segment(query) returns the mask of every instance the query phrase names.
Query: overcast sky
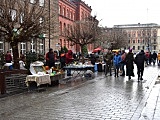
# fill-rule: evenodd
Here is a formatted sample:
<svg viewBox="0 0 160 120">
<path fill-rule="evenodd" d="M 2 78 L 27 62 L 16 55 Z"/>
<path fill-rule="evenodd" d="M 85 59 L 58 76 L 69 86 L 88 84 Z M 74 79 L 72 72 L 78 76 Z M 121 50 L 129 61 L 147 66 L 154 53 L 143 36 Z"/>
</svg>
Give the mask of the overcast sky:
<svg viewBox="0 0 160 120">
<path fill-rule="evenodd" d="M 100 25 L 109 27 L 113 27 L 113 25 L 130 24 L 135 24 L 139 23 L 143 24 L 148 23 L 156 23 L 160 25 L 160 0 L 82 0 L 92 8 L 92 15 L 96 15 L 99 21 L 100 20 L 101 20 Z"/>
</svg>

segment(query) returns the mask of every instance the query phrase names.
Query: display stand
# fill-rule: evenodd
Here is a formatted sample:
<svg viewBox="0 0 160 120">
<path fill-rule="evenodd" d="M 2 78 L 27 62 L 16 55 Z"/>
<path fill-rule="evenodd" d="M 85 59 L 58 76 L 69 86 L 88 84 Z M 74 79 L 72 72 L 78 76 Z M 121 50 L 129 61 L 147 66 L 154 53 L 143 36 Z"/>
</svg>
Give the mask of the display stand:
<svg viewBox="0 0 160 120">
<path fill-rule="evenodd" d="M 31 71 L 32 75 L 27 75 L 26 80 L 26 84 L 28 87 L 31 82 L 36 82 L 37 86 L 39 86 L 43 84 L 51 84 L 51 82 L 50 75 L 48 74 L 46 74 L 46 72 L 43 66 L 44 65 L 43 62 L 37 61 L 35 62 L 30 64 L 30 73 Z"/>
</svg>

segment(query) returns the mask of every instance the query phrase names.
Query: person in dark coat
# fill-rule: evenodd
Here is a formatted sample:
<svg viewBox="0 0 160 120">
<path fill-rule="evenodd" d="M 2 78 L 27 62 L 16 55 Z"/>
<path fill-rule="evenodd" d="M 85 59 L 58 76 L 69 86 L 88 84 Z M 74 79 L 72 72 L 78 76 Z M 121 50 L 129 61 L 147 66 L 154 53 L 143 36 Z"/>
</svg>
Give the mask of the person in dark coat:
<svg viewBox="0 0 160 120">
<path fill-rule="evenodd" d="M 55 62 L 54 53 L 52 47 L 51 49 L 50 47 L 49 52 L 47 52 L 46 57 L 46 64 L 50 67 L 48 68 L 55 67 Z"/>
<path fill-rule="evenodd" d="M 155 65 L 157 57 L 157 53 L 154 51 L 152 55 L 153 61 L 153 65 Z"/>
<path fill-rule="evenodd" d="M 105 67 L 105 76 L 107 76 L 107 73 L 110 73 L 110 76 L 112 76 L 112 71 L 111 73 L 112 69 L 111 71 L 113 59 L 113 55 L 111 51 L 112 50 L 108 50 L 107 54 L 104 56 L 104 60 L 106 64 Z"/>
<path fill-rule="evenodd" d="M 144 50 L 140 50 L 142 51 L 140 53 L 136 55 L 135 60 L 135 62 L 137 66 L 138 82 L 139 80 L 143 80 L 143 75 L 144 67 L 144 63 L 147 59 L 145 55 Z"/>
<path fill-rule="evenodd" d="M 126 56 L 125 60 L 126 64 L 126 77 L 127 75 L 129 80 L 130 80 L 132 75 L 133 78 L 134 76 L 134 53 L 133 55 L 132 50 L 131 48 Z"/>
<path fill-rule="evenodd" d="M 90 59 L 92 65 L 95 65 L 96 59 L 95 55 L 93 54 L 89 55 L 91 56 Z"/>
</svg>

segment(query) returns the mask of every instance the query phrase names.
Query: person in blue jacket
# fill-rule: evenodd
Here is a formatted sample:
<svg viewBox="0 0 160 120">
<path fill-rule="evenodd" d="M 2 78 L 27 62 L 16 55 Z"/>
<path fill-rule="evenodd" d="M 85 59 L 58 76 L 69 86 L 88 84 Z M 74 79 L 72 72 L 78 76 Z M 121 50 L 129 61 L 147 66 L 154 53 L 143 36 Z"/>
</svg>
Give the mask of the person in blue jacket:
<svg viewBox="0 0 160 120">
<path fill-rule="evenodd" d="M 120 77 L 118 76 L 121 60 L 122 62 L 121 58 L 121 54 L 120 56 L 119 52 L 116 52 L 113 59 L 113 64 L 115 72 L 115 77 Z"/>
</svg>

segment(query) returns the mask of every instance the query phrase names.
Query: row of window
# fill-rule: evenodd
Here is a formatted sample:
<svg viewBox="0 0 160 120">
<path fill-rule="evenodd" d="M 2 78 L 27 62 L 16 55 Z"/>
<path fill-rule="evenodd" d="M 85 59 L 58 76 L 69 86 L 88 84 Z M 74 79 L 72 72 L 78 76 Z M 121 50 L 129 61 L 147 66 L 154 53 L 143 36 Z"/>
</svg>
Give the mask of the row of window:
<svg viewBox="0 0 160 120">
<path fill-rule="evenodd" d="M 149 43 L 147 42 L 151 43 L 151 39 L 148 39 L 147 41 L 143 39 L 144 40 L 138 40 L 140 39 L 136 40 L 128 40 L 129 45 L 131 43 L 140 43 L 145 44 L 146 42 Z M 154 43 L 156 43 L 156 39 L 154 39 Z"/>
<path fill-rule="evenodd" d="M 71 10 L 67 9 L 67 11 L 65 7 L 61 8 L 63 7 L 60 5 L 59 6 L 59 14 L 70 19 L 74 21 L 75 19 L 75 12 Z"/>
<path fill-rule="evenodd" d="M 67 11 L 65 7 L 61 8 L 63 7 L 60 5 L 59 6 L 59 14 L 70 19 L 74 21 L 75 19 L 75 12 L 72 10 L 67 9 Z M 81 19 L 84 19 L 89 17 L 90 16 L 89 12 L 88 15 L 86 12 L 82 11 L 81 14 Z"/>
<path fill-rule="evenodd" d="M 133 46 L 132 49 L 135 50 L 140 50 L 144 49 L 142 50 L 149 49 L 145 46 L 137 46 L 137 49 L 136 46 Z M 152 50 L 156 50 L 156 46 L 152 46 Z"/>
<path fill-rule="evenodd" d="M 22 42 L 21 44 L 20 42 L 20 50 L 23 54 L 27 52 L 26 49 L 27 51 L 27 47 L 26 43 Z M 31 49 L 30 50 L 31 52 L 35 52 L 36 50 L 36 46 L 37 48 L 36 42 L 35 44 L 33 40 L 32 39 L 30 46 Z M 43 43 L 39 43 L 39 53 L 44 54 L 44 44 Z M 0 41 L 0 52 L 4 52 L 4 42 L 2 41 Z M 9 49 L 12 54 L 12 50 L 10 46 L 9 48 L 11 49 Z"/>
<path fill-rule="evenodd" d="M 135 33 L 137 32 L 128 33 L 128 37 L 136 37 L 136 36 L 140 37 L 144 36 L 142 37 L 147 36 L 151 36 L 151 31 L 149 32 L 139 32 Z M 152 36 L 156 37 L 157 36 L 157 32 L 153 31 Z"/>
</svg>

